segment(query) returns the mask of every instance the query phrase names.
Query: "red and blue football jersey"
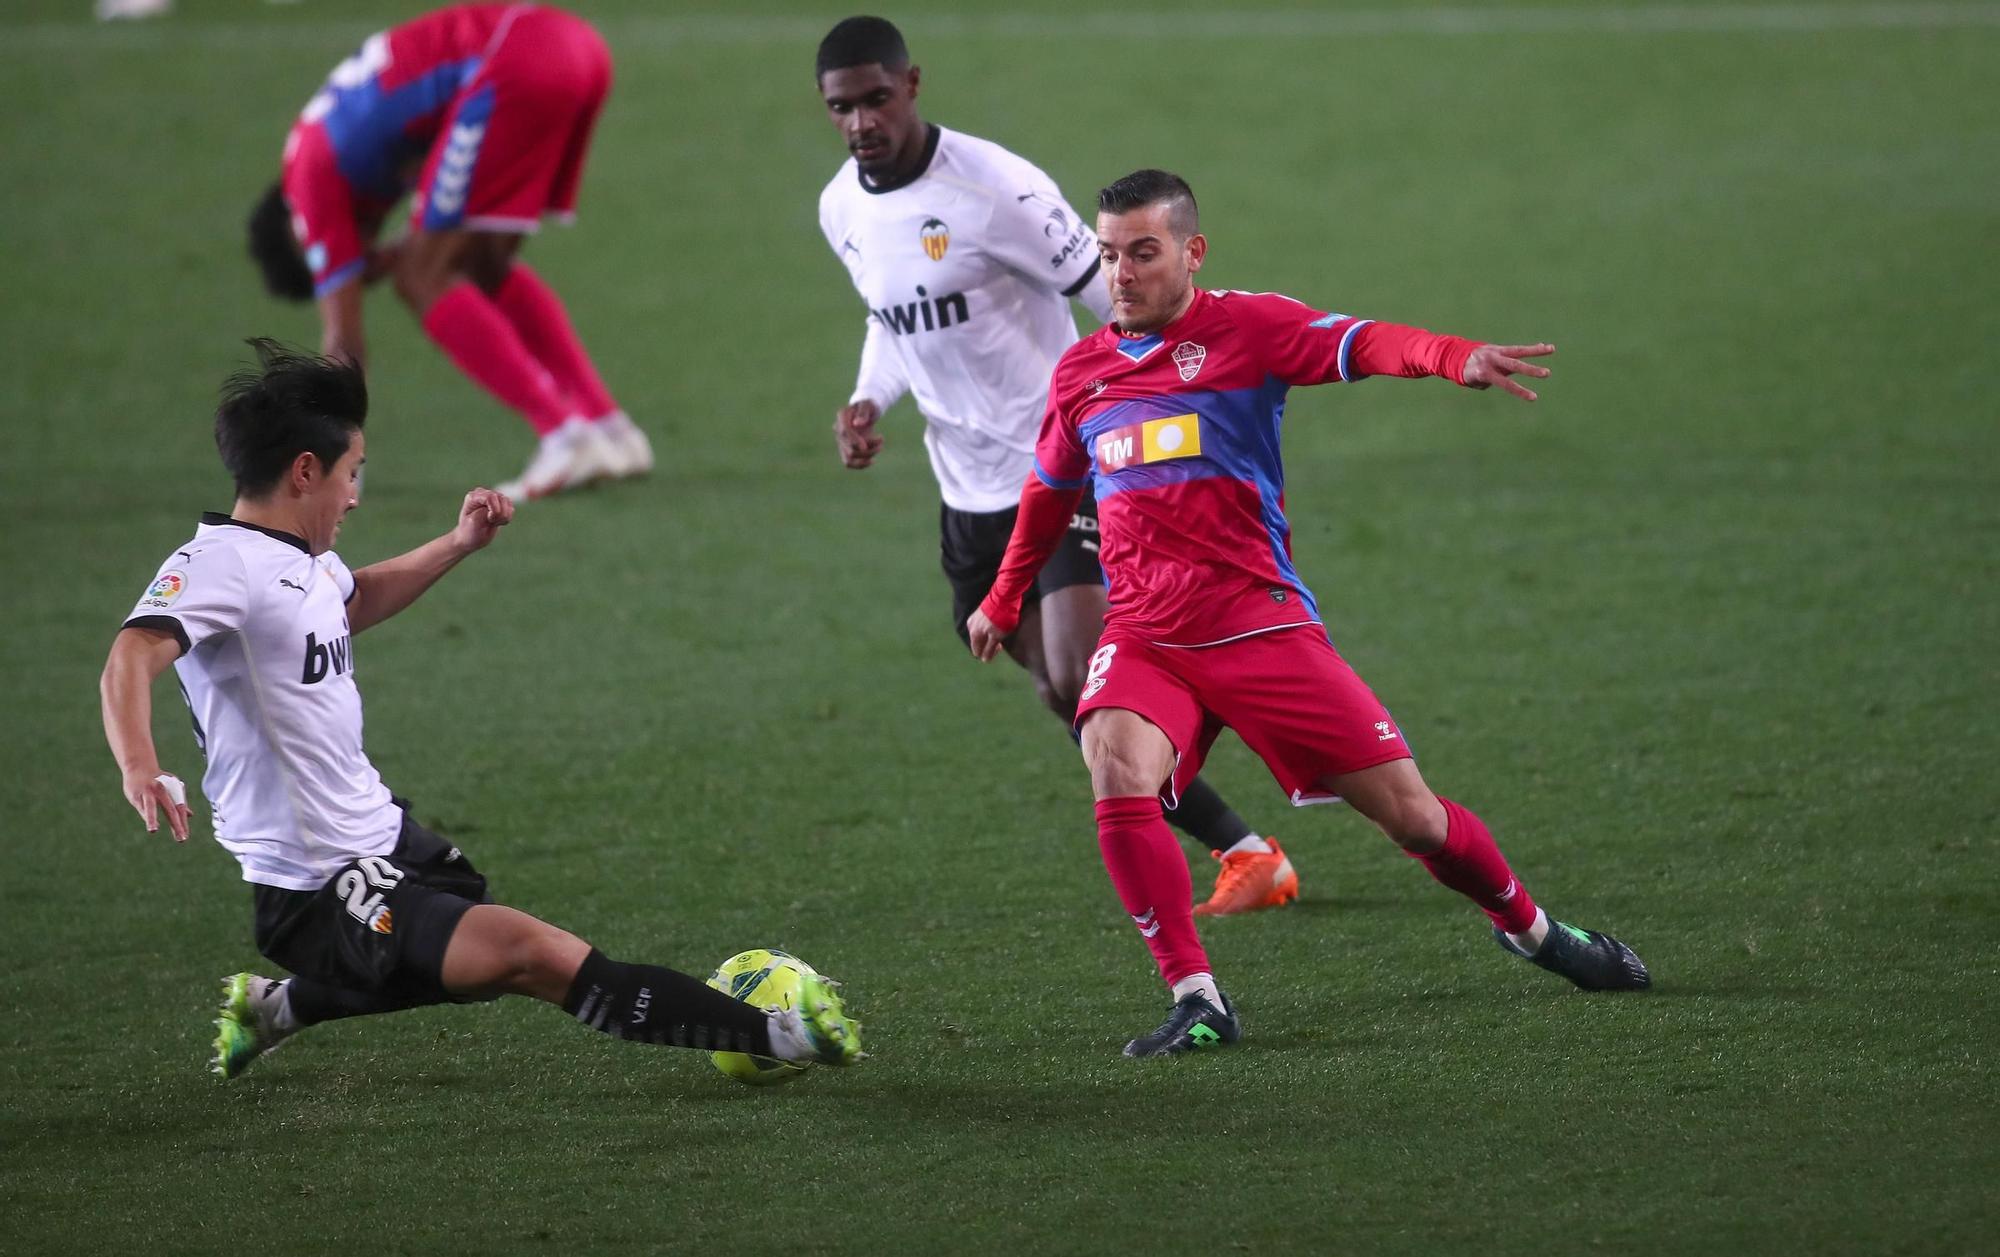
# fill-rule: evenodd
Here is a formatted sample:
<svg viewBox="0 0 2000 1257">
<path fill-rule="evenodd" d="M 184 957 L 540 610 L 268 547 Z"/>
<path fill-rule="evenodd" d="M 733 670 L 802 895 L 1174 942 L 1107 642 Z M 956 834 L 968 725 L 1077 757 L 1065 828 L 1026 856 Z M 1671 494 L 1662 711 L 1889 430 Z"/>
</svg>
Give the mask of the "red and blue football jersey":
<svg viewBox="0 0 2000 1257">
<path fill-rule="evenodd" d="M 1111 607 L 1107 623 L 1162 644 L 1196 647 L 1321 619 L 1316 602 L 1293 565 L 1279 442 L 1288 391 L 1294 386 L 1353 380 L 1369 375 L 1442 376 L 1463 384 L 1463 367 L 1476 342 L 1316 309 L 1282 295 L 1198 290 L 1187 312 L 1159 332 L 1133 339 L 1108 326 L 1075 343 L 1058 363 L 1036 450 L 1035 477 L 1049 489 L 1068 491 L 1094 485 Z M 1028 483 L 1022 520 L 991 604 L 1009 612 L 1016 546 L 1033 549 L 1027 500 L 1038 486 Z"/>
<path fill-rule="evenodd" d="M 490 44 L 509 16 L 527 6 L 494 3 L 454 5 L 369 37 L 359 52 L 340 63 L 305 107 L 285 144 L 282 186 L 320 296 L 356 277 L 363 270 L 369 235 L 411 185 L 413 167 L 423 162 L 456 98 L 478 71 Z"/>
</svg>

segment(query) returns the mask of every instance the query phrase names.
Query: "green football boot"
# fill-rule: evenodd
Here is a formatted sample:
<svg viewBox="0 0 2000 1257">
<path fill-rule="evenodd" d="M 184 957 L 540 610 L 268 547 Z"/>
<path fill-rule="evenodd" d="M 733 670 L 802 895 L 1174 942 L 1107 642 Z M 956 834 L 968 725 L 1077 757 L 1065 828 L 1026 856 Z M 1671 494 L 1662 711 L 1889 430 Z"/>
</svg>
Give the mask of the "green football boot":
<svg viewBox="0 0 2000 1257">
<path fill-rule="evenodd" d="M 273 1022 L 277 1002 L 282 994 L 283 982 L 244 972 L 222 980 L 223 998 L 215 1023 L 214 1054 L 210 1068 L 217 1076 L 226 1081 L 237 1077 L 262 1055 L 280 1046 L 291 1033 L 277 1029 Z"/>
<path fill-rule="evenodd" d="M 797 1008 L 805 1034 L 812 1046 L 815 1061 L 832 1066 L 850 1066 L 863 1057 L 861 1045 L 861 1024 L 847 1016 L 835 982 L 809 969 L 801 974 Z"/>
</svg>

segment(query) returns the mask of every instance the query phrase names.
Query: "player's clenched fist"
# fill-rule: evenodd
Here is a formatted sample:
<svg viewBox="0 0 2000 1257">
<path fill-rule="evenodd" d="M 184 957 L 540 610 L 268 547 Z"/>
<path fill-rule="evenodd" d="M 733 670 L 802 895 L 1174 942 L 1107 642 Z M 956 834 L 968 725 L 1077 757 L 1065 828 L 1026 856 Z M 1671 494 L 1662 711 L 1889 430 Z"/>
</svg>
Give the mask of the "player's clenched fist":
<svg viewBox="0 0 2000 1257">
<path fill-rule="evenodd" d="M 499 529 L 511 521 L 515 508 L 511 499 L 496 490 L 481 487 L 468 492 L 463 502 L 457 526 L 454 530 L 454 539 L 462 550 L 468 553 L 483 548 L 489 544 Z"/>
<path fill-rule="evenodd" d="M 880 408 L 874 401 L 863 399 L 842 407 L 837 413 L 834 426 L 838 451 L 844 465 L 852 469 L 867 468 L 883 447 L 883 437 L 875 431 L 875 425 L 880 416 Z"/>
</svg>

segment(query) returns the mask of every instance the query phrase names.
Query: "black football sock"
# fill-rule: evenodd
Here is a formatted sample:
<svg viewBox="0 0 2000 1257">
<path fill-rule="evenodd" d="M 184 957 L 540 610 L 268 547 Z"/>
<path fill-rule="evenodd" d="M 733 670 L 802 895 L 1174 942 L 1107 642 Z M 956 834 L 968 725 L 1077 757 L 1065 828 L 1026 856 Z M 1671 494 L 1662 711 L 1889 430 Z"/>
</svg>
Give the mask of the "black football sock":
<svg viewBox="0 0 2000 1257">
<path fill-rule="evenodd" d="M 1165 820 L 1213 850 L 1224 851 L 1254 832 L 1217 792 L 1198 776 L 1183 791 L 1178 806 L 1164 811 Z"/>
<path fill-rule="evenodd" d="M 619 1038 L 698 1049 L 772 1054 L 766 1012 L 711 988 L 698 978 L 664 967 L 616 962 L 593 948 L 580 967 L 562 1008 L 590 1027 Z"/>
<path fill-rule="evenodd" d="M 417 995 L 405 989 L 391 988 L 369 991 L 344 988 L 306 977 L 292 977 L 286 991 L 292 1017 L 300 1028 L 326 1021 L 391 1012 L 442 1002 L 440 998 Z"/>
</svg>

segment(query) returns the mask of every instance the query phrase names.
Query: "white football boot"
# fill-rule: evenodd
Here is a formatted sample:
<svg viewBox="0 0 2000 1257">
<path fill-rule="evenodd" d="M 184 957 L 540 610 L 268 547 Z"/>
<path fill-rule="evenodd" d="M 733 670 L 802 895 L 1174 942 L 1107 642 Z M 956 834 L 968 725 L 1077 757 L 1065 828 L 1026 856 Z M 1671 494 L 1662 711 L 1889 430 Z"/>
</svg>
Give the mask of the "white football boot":
<svg viewBox="0 0 2000 1257">
<path fill-rule="evenodd" d="M 642 476 L 652 471 L 655 461 L 651 444 L 645 433 L 622 411 L 615 411 L 590 424 L 600 440 L 600 451 L 607 478 L 620 479 Z"/>
<path fill-rule="evenodd" d="M 596 431 L 597 426 L 573 416 L 555 430 L 542 437 L 533 456 L 519 478 L 498 486 L 498 490 L 518 502 L 536 499 L 583 487 L 610 474 L 608 443 Z"/>
</svg>

